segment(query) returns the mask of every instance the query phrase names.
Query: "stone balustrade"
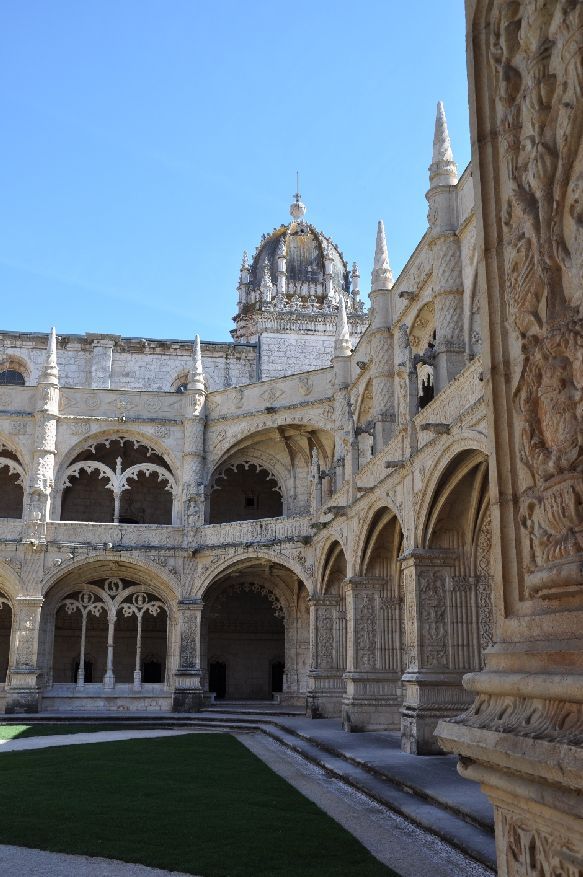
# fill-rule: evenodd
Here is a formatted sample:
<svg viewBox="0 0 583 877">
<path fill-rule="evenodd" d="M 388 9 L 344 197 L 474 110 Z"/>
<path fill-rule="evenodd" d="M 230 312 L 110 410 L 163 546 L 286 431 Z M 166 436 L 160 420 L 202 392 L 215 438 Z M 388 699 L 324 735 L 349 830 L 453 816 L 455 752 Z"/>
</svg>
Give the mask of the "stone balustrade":
<svg viewBox="0 0 583 877">
<path fill-rule="evenodd" d="M 228 544 L 262 543 L 303 540 L 311 537 L 310 520 L 309 516 L 296 516 L 287 518 L 270 518 L 248 521 L 243 521 L 206 525 L 201 528 L 199 535 L 199 547 L 213 547 Z"/>
<path fill-rule="evenodd" d="M 180 547 L 183 542 L 183 529 L 179 527 L 160 525 L 97 523 L 73 522 L 62 521 L 58 522 L 47 522 L 46 536 L 47 542 L 84 543 L 103 545 L 111 544 L 112 547 L 127 546 L 139 547 L 144 546 L 157 546 Z"/>
</svg>

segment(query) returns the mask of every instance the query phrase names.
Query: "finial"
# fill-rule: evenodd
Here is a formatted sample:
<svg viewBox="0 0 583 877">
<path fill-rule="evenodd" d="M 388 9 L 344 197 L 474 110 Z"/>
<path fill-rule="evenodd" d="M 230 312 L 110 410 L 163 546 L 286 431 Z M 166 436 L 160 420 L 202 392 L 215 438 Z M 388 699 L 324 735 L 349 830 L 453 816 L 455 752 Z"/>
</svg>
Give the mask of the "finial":
<svg viewBox="0 0 583 877">
<path fill-rule="evenodd" d="M 244 270 L 249 268 L 248 259 L 248 254 L 246 250 L 244 250 L 243 253 L 241 266 L 241 270 Z"/>
<path fill-rule="evenodd" d="M 302 203 L 299 185 L 299 170 L 296 173 L 296 192 L 294 198 L 294 200 L 290 206 L 290 215 L 294 221 L 301 221 L 307 210 L 306 206 Z"/>
<path fill-rule="evenodd" d="M 351 347 L 349 330 L 345 303 L 343 295 L 339 295 L 339 306 L 334 347 L 334 356 L 349 356 L 351 353 Z"/>
<path fill-rule="evenodd" d="M 431 185 L 454 185 L 457 181 L 457 168 L 452 151 L 443 102 L 439 101 L 437 105 L 433 146 L 432 162 L 429 169 Z"/>
<path fill-rule="evenodd" d="M 41 383 L 58 383 L 57 349 L 56 342 L 56 332 L 55 327 L 52 327 L 49 334 L 46 359 L 39 381 Z"/>
<path fill-rule="evenodd" d="M 196 333 L 194 340 L 192 356 L 192 366 L 188 382 L 188 390 L 194 390 L 205 393 L 204 377 L 200 341 L 200 337 Z"/>
<path fill-rule="evenodd" d="M 393 277 L 389 261 L 384 225 L 383 220 L 378 221 L 375 250 L 374 265 L 371 277 L 371 291 L 384 290 L 390 290 L 393 284 Z"/>
</svg>

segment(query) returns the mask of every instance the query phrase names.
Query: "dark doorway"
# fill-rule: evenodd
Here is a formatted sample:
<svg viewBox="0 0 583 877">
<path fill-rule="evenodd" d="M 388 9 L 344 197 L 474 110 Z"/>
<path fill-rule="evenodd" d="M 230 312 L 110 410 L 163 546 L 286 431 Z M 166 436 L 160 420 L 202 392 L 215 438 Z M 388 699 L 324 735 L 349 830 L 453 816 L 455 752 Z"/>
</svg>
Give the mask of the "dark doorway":
<svg viewBox="0 0 583 877">
<path fill-rule="evenodd" d="M 93 663 L 88 660 L 84 660 L 84 683 L 92 683 L 93 679 L 92 678 Z M 73 678 L 72 682 L 76 683 L 80 664 L 78 660 L 74 663 Z"/>
<path fill-rule="evenodd" d="M 271 663 L 271 689 L 272 693 L 281 693 L 283 690 L 283 682 L 285 665 L 281 661 L 276 661 Z"/>
<path fill-rule="evenodd" d="M 221 699 L 225 698 L 226 692 L 226 665 L 224 662 L 217 661 L 210 663 L 209 672 L 209 691 L 214 692 L 217 699 Z"/>
<path fill-rule="evenodd" d="M 162 665 L 160 661 L 153 660 L 149 660 L 143 663 L 142 678 L 142 683 L 162 683 Z"/>
</svg>

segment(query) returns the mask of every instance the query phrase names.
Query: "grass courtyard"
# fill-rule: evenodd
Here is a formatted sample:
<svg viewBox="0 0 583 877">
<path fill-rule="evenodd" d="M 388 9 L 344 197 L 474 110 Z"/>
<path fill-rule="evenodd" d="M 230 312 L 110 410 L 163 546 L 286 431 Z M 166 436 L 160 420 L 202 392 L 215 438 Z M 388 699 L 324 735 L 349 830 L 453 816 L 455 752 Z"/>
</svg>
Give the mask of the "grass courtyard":
<svg viewBox="0 0 583 877">
<path fill-rule="evenodd" d="M 7 753 L 0 756 L 0 842 L 54 851 L 107 857 L 210 877 L 342 877 L 395 877 L 394 873 L 376 860 L 355 838 L 261 762 L 234 737 L 224 734 L 199 734 L 168 738 L 147 739 Z"/>
</svg>

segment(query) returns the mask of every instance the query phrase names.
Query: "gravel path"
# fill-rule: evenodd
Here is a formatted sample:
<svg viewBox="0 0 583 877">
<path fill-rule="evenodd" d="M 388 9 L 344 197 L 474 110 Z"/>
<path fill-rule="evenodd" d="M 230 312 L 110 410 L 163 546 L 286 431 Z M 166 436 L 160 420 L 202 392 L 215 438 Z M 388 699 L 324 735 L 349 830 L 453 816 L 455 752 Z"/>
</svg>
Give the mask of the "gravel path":
<svg viewBox="0 0 583 877">
<path fill-rule="evenodd" d="M 63 735 L 56 735 L 33 737 L 8 740 L 0 740 L 0 753 L 38 749 L 63 746 L 78 745 L 92 743 L 121 741 L 125 740 L 176 736 L 188 734 L 205 733 L 226 733 L 222 730 L 213 728 L 195 729 L 175 729 L 167 730 L 157 729 L 144 730 L 104 731 Z"/>
<path fill-rule="evenodd" d="M 48 852 L 12 846 L 0 845 L 0 874 L 4 877 L 52 877 L 192 877 L 181 872 L 161 870 L 115 860 Z"/>
</svg>

